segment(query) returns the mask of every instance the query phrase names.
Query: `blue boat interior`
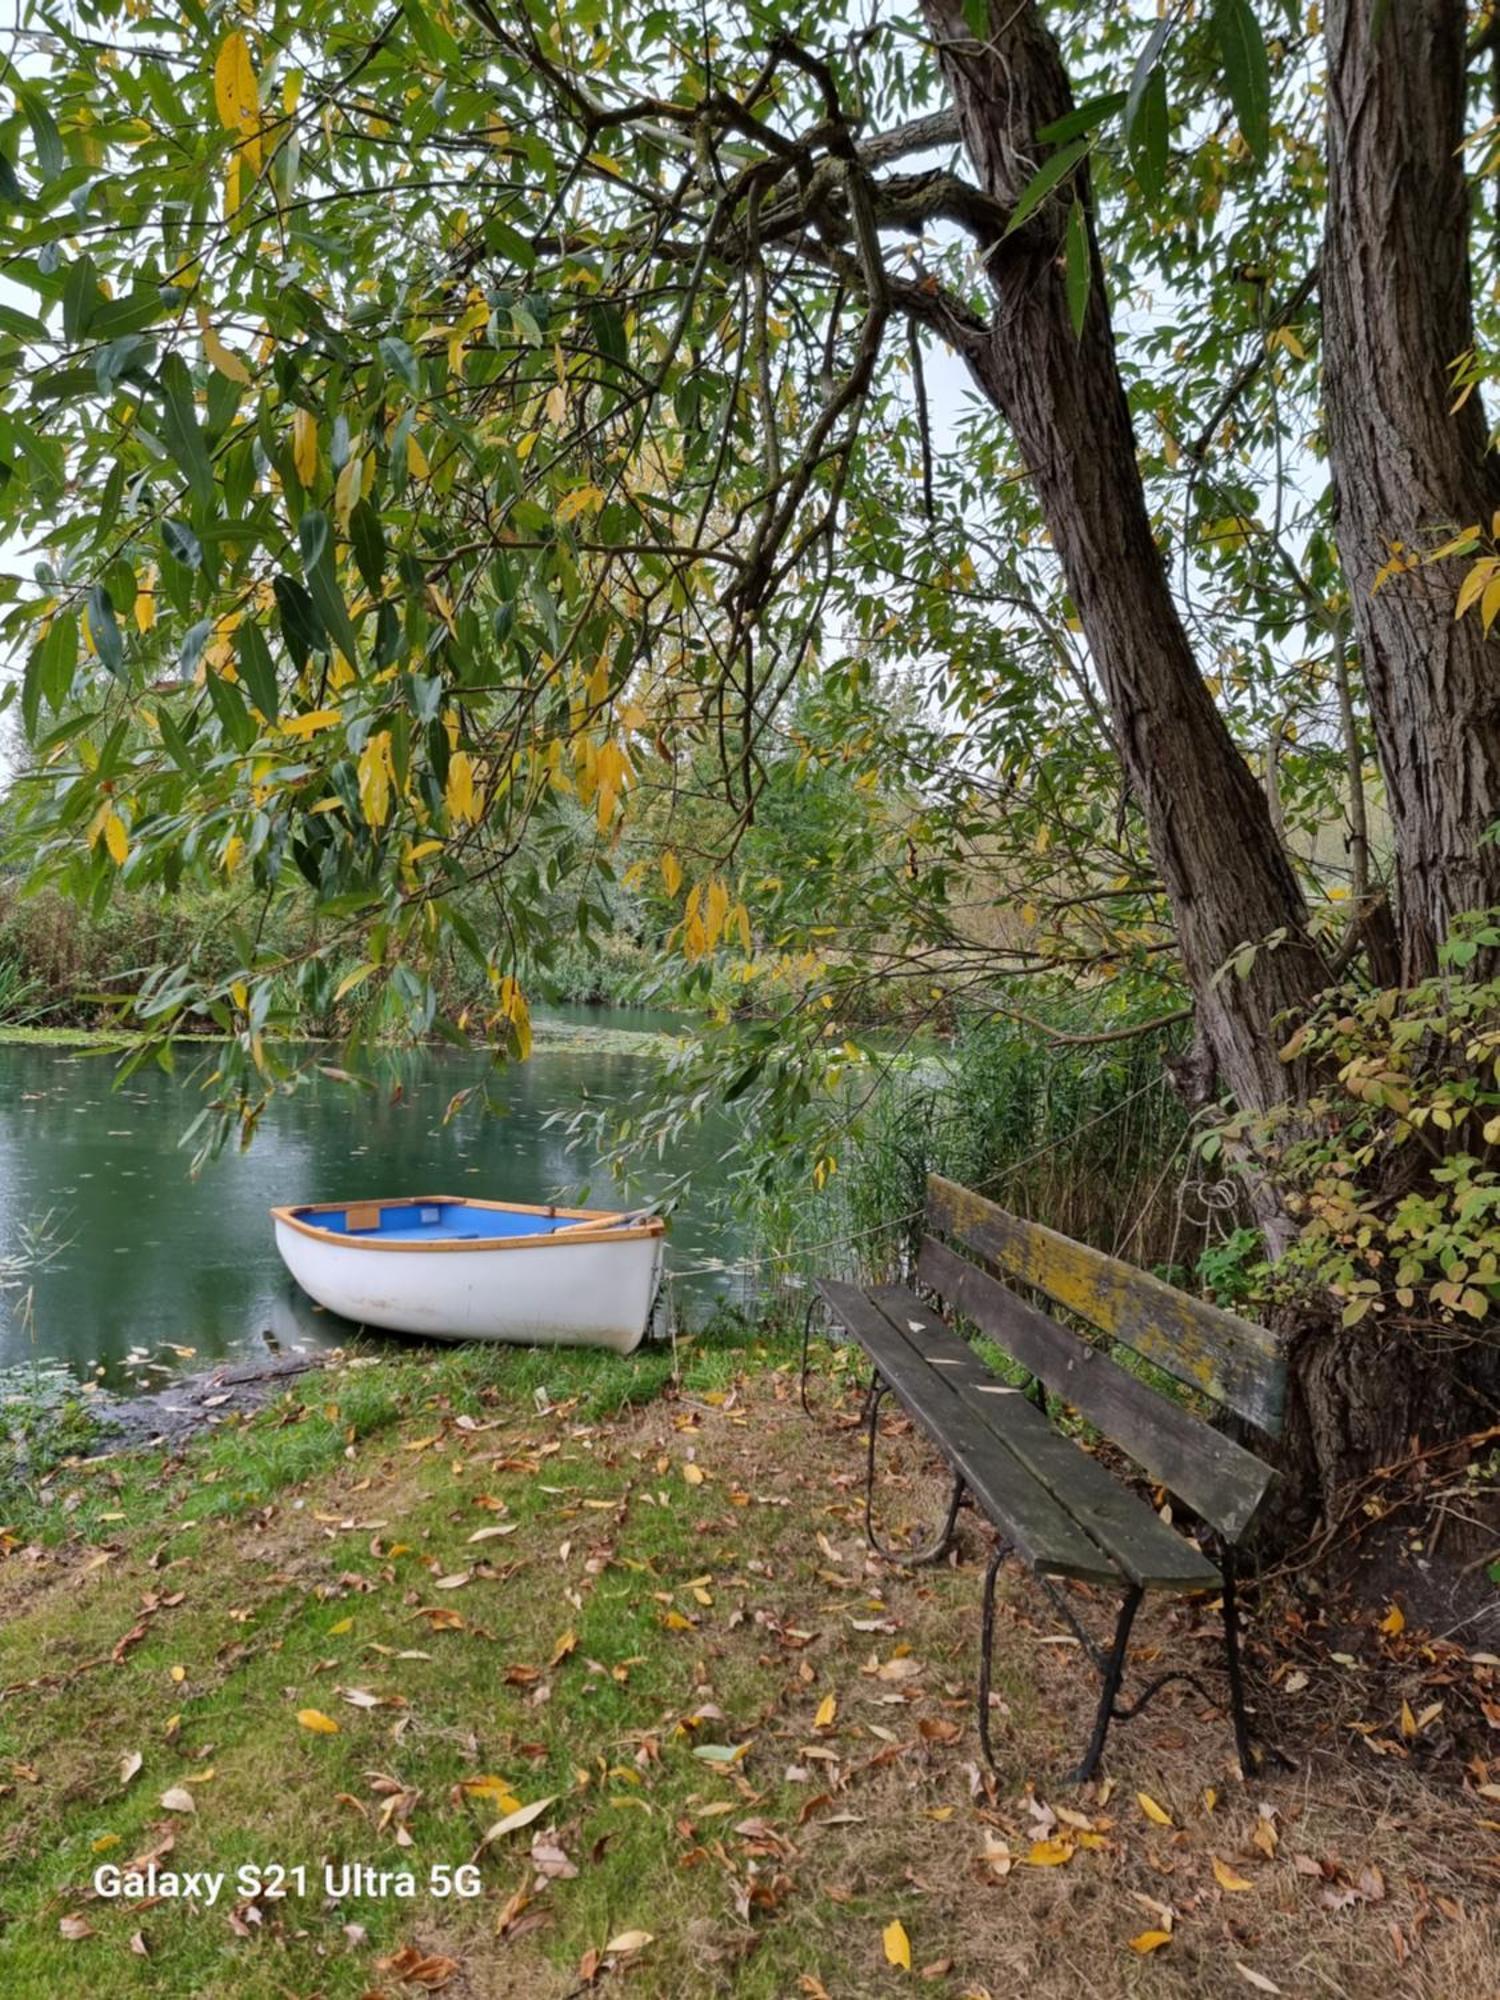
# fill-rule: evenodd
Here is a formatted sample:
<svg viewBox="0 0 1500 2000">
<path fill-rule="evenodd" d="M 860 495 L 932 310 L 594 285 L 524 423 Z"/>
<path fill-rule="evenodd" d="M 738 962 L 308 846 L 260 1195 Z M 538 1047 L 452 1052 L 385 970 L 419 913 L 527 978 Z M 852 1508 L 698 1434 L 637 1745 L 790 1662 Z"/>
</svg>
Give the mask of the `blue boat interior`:
<svg viewBox="0 0 1500 2000">
<path fill-rule="evenodd" d="M 350 1204 L 347 1209 L 298 1208 L 292 1213 L 316 1227 L 353 1238 L 400 1242 L 490 1241 L 551 1234 L 577 1225 L 580 1218 L 529 1214 L 474 1207 L 460 1200 L 404 1204 Z"/>
</svg>

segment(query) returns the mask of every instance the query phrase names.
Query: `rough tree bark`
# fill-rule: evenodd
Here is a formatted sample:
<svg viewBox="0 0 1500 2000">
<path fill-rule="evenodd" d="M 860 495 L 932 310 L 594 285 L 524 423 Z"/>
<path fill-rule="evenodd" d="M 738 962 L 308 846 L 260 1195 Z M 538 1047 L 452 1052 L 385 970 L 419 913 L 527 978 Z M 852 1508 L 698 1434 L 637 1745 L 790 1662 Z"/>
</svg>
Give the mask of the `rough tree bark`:
<svg viewBox="0 0 1500 2000">
<path fill-rule="evenodd" d="M 1477 626 L 1453 628 L 1451 577 L 1372 598 L 1369 584 L 1389 533 L 1410 538 L 1437 521 L 1489 519 L 1481 420 L 1448 418 L 1444 367 L 1467 338 L 1462 183 L 1457 162 L 1461 5 L 1419 0 L 1384 10 L 1401 28 L 1376 62 L 1367 49 L 1369 0 L 1334 0 L 1340 103 L 1333 146 L 1350 145 L 1325 272 L 1339 297 L 1340 407 L 1333 443 L 1351 569 L 1402 845 L 1402 892 L 1417 942 L 1407 963 L 1422 968 L 1451 909 L 1499 895 L 1500 850 L 1477 850 L 1479 828 L 1500 813 L 1500 747 L 1493 738 L 1499 676 L 1483 677 Z M 1329 977 L 1305 930 L 1305 909 L 1263 794 L 1203 683 L 1152 535 L 1098 260 L 1082 336 L 1070 324 L 1060 252 L 1062 204 L 1055 200 L 987 257 L 994 326 L 963 345 L 971 374 L 1009 426 L 1029 468 L 1110 707 L 1114 734 L 1170 903 L 1200 1025 L 1224 1083 L 1244 1109 L 1258 1110 L 1306 1095 L 1310 1079 L 1278 1060 L 1277 1014 L 1305 1008 Z M 1299 1500 L 1316 1505 L 1420 1431 L 1457 1421 L 1468 1386 L 1413 1340 L 1366 1327 L 1345 1331 L 1331 1312 L 1295 1327 L 1286 1453 Z M 1046 154 L 1034 134 L 1072 107 L 1060 53 L 1030 0 L 991 5 L 987 39 L 975 37 L 961 0 L 922 0 L 975 172 L 983 190 L 1010 209 Z M 1426 114 L 1401 104 L 1408 92 L 1370 72 L 1388 62 L 1417 85 L 1442 68 Z M 1219 973 L 1240 943 L 1275 937 L 1242 980 Z M 1438 299 L 1423 303 L 1435 224 L 1445 243 L 1437 254 Z M 1261 1209 L 1278 1241 L 1275 1188 L 1263 1182 Z M 1413 148 L 1421 171 L 1389 170 Z"/>
<path fill-rule="evenodd" d="M 1470 197 L 1461 150 L 1465 121 L 1466 10 L 1462 0 L 1409 0 L 1379 9 L 1363 0 L 1331 0 L 1326 9 L 1329 199 L 1321 282 L 1324 305 L 1324 388 L 1341 557 L 1361 645 L 1362 668 L 1394 825 L 1403 972 L 1409 982 L 1430 972 L 1453 914 L 1500 903 L 1500 846 L 1480 843 L 1485 827 L 1500 819 L 1500 656 L 1477 615 L 1454 620 L 1455 571 L 1451 563 L 1395 574 L 1377 592 L 1374 579 L 1396 544 L 1419 552 L 1474 522 L 1489 534 L 1500 485 L 1477 392 L 1455 410 L 1450 368 L 1473 344 L 1469 254 Z"/>
<path fill-rule="evenodd" d="M 992 329 L 963 349 L 972 375 L 1009 426 L 1028 466 L 1111 711 L 1115 740 L 1173 911 L 1182 958 L 1196 998 L 1198 1022 L 1225 1086 L 1246 1109 L 1262 1110 L 1286 1100 L 1289 1078 L 1270 1025 L 1282 1010 L 1303 1008 L 1326 982 L 1326 970 L 1306 935 L 1304 899 L 1274 831 L 1265 794 L 1235 745 L 1200 674 L 1153 536 L 1098 258 L 1082 337 L 1072 327 L 1060 258 L 1060 204 L 1049 203 L 1036 223 L 987 255 L 986 266 L 996 306 Z M 969 155 L 983 190 L 1010 210 L 1046 154 L 1033 135 L 1073 106 L 1070 87 L 1056 44 L 1031 4 L 993 6 L 988 39 L 977 41 L 960 0 L 923 0 Z M 1246 943 L 1259 946 L 1245 976 L 1219 974 Z"/>
</svg>

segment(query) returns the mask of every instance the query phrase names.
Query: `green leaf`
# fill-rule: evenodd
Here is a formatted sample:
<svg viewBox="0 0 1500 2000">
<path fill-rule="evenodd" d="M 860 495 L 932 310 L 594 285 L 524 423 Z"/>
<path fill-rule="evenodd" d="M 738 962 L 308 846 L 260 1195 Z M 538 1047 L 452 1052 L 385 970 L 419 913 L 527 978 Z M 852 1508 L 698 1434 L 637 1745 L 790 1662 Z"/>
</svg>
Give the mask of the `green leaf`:
<svg viewBox="0 0 1500 2000">
<path fill-rule="evenodd" d="M 123 642 L 110 593 L 103 585 L 94 585 L 87 594 L 86 602 L 89 630 L 100 660 L 116 678 L 124 678 L 125 670 Z"/>
<path fill-rule="evenodd" d="M 1050 156 L 1021 193 L 1003 235 L 1007 237 L 1017 230 L 1039 206 L 1053 188 L 1057 186 L 1089 151 L 1092 140 L 1081 136 Z"/>
<path fill-rule="evenodd" d="M 273 660 L 266 639 L 257 625 L 245 622 L 238 629 L 236 635 L 236 651 L 240 676 L 255 706 L 271 725 L 277 721 L 279 710 L 279 688 Z"/>
<path fill-rule="evenodd" d="M 1133 170 L 1142 192 L 1151 203 L 1159 202 L 1165 192 L 1169 136 L 1169 115 L 1164 72 L 1158 67 L 1148 78 L 1133 120 L 1127 128 L 1127 141 Z"/>
<path fill-rule="evenodd" d="M 1220 49 L 1225 79 L 1244 140 L 1258 159 L 1265 159 L 1270 147 L 1271 84 L 1265 42 L 1248 0 L 1213 0 L 1212 27 Z"/>
<path fill-rule="evenodd" d="M 159 374 L 164 406 L 163 442 L 185 476 L 194 498 L 204 504 L 211 502 L 214 494 L 213 470 L 202 432 L 198 424 L 193 386 L 188 368 L 180 355 L 170 354 L 163 360 Z"/>
<path fill-rule="evenodd" d="M 1128 139 L 1151 79 L 1158 73 L 1159 62 L 1176 20 L 1176 11 L 1169 11 L 1157 22 L 1135 67 L 1126 94 L 1123 124 Z"/>
<path fill-rule="evenodd" d="M 190 569 L 201 569 L 203 564 L 203 550 L 198 538 L 186 524 L 176 519 L 168 519 L 162 523 L 162 536 L 165 547 L 172 557 Z"/>
<path fill-rule="evenodd" d="M 301 582 L 283 573 L 274 577 L 273 584 L 284 640 L 295 666 L 301 671 L 312 652 L 327 653 L 330 648 L 329 636 L 312 598 Z"/>
<path fill-rule="evenodd" d="M 1092 259 L 1086 213 L 1080 200 L 1075 197 L 1069 215 L 1065 239 L 1065 286 L 1070 316 L 1076 336 L 1081 336 L 1088 308 L 1092 278 Z"/>
<path fill-rule="evenodd" d="M 351 511 L 349 521 L 350 539 L 356 563 L 362 579 L 372 596 L 379 596 L 382 590 L 386 551 L 383 529 L 379 514 L 368 500 L 362 498 Z"/>
<path fill-rule="evenodd" d="M 298 529 L 308 589 L 322 621 L 352 666 L 358 658 L 358 639 L 334 570 L 332 535 L 327 517 L 319 509 L 308 509 L 302 516 Z"/>
<path fill-rule="evenodd" d="M 1124 89 L 1091 97 L 1063 116 L 1038 129 L 1035 137 L 1044 144 L 1061 144 L 1085 133 L 1092 132 L 1126 105 L 1129 95 Z"/>
<path fill-rule="evenodd" d="M 49 181 L 61 173 L 66 163 L 66 157 L 59 129 L 48 108 L 42 90 L 38 87 L 29 87 L 19 93 L 20 102 L 31 129 L 39 169 L 44 179 Z"/>
</svg>

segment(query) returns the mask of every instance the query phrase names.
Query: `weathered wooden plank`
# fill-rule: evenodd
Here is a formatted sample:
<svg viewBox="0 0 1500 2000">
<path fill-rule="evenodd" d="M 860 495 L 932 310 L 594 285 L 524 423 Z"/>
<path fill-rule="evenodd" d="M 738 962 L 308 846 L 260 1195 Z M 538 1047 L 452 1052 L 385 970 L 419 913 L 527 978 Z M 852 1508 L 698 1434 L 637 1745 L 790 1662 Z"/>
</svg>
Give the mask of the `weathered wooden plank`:
<svg viewBox="0 0 1500 2000">
<path fill-rule="evenodd" d="M 1100 1462 L 1063 1434 L 1024 1395 L 999 1383 L 970 1347 L 936 1313 L 903 1287 L 873 1287 L 868 1296 L 884 1315 L 904 1331 L 926 1361 L 941 1372 L 946 1387 L 994 1433 L 1098 1545 L 1106 1551 L 1132 1580 L 1149 1589 L 1197 1590 L 1217 1587 L 1220 1577 L 1215 1564 L 1163 1522 L 1150 1507 L 1118 1482 Z"/>
<path fill-rule="evenodd" d="M 1280 1344 L 1269 1331 L 1224 1310 L 1192 1298 L 1122 1260 L 1076 1242 L 1040 1224 L 1019 1219 L 992 1202 L 938 1175 L 928 1179 L 928 1219 L 931 1230 L 957 1238 L 1014 1280 L 1041 1291 L 1179 1379 L 1230 1408 L 1272 1436 L 1280 1433 L 1283 1417 L 1286 1363 Z"/>
<path fill-rule="evenodd" d="M 1118 1586 L 1123 1580 L 1120 1569 L 989 1428 L 963 1406 L 948 1383 L 857 1287 L 831 1280 L 818 1280 L 818 1288 L 836 1317 L 867 1353 L 898 1400 L 964 1481 L 985 1513 L 1037 1573 Z"/>
<path fill-rule="evenodd" d="M 1143 1383 L 1079 1335 L 1020 1299 L 998 1280 L 934 1238 L 924 1240 L 917 1268 L 918 1279 L 993 1339 L 1009 1354 L 1137 1461 L 1148 1473 L 1232 1540 L 1239 1540 L 1253 1519 L 1275 1474 L 1272 1468 L 1231 1439 Z"/>
</svg>

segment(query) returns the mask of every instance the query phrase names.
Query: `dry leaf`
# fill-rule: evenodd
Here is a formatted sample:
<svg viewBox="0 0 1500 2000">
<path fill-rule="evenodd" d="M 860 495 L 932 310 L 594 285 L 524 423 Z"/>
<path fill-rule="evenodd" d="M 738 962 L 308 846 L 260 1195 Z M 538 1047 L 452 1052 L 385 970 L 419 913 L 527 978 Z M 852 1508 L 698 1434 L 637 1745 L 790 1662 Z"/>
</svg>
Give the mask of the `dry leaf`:
<svg viewBox="0 0 1500 2000">
<path fill-rule="evenodd" d="M 1059 1839 L 1047 1839 L 1034 1842 L 1025 1858 L 1028 1866 L 1047 1867 L 1063 1865 L 1070 1861 L 1076 1851 L 1075 1842 Z"/>
<path fill-rule="evenodd" d="M 911 1947 L 908 1936 L 902 1924 L 897 1920 L 885 1926 L 882 1936 L 885 1957 L 888 1963 L 908 1971 L 912 1969 Z"/>
<path fill-rule="evenodd" d="M 1252 1882 L 1236 1873 L 1216 1855 L 1212 1857 L 1212 1870 L 1216 1881 L 1223 1890 L 1234 1892 L 1252 1891 L 1254 1886 Z"/>
<path fill-rule="evenodd" d="M 329 1735 L 340 1733 L 340 1725 L 334 1719 L 315 1709 L 306 1708 L 297 1711 L 296 1719 L 303 1728 L 314 1733 Z"/>
<path fill-rule="evenodd" d="M 555 1794 L 522 1806 L 508 1814 L 489 1828 L 481 1840 L 481 1846 L 487 1845 L 496 1839 L 530 1824 L 541 1816 L 555 1801 Z"/>
<path fill-rule="evenodd" d="M 572 1654 L 577 1645 L 577 1632 L 570 1628 L 561 1635 L 557 1641 L 549 1660 L 549 1666 L 555 1666 Z"/>
<path fill-rule="evenodd" d="M 78 1941 L 95 1935 L 94 1928 L 82 1914 L 70 1913 L 60 1918 L 58 1926 L 60 1936 L 70 1941 Z"/>
<path fill-rule="evenodd" d="M 119 1780 L 122 1786 L 128 1785 L 143 1767 L 143 1755 L 138 1750 L 122 1755 L 119 1765 Z"/>
<path fill-rule="evenodd" d="M 701 1467 L 692 1462 L 687 1462 L 683 1468 L 684 1477 L 688 1484 L 695 1486 L 701 1485 L 705 1481 L 706 1475 Z"/>
<path fill-rule="evenodd" d="M 653 1941 L 653 1934 L 642 1929 L 632 1929 L 621 1933 L 608 1941 L 605 1947 L 606 1952 L 625 1954 L 641 1951 Z"/>
<path fill-rule="evenodd" d="M 833 1694 L 828 1694 L 821 1702 L 814 1718 L 814 1727 L 820 1729 L 829 1728 L 834 1722 L 837 1711 L 837 1697 Z"/>
<path fill-rule="evenodd" d="M 1233 1961 L 1235 1969 L 1244 1981 L 1256 1991 L 1278 1996 L 1283 1991 L 1270 1978 L 1238 1961 Z"/>
<path fill-rule="evenodd" d="M 1379 1623 L 1379 1629 L 1382 1633 L 1393 1637 L 1398 1636 L 1404 1631 L 1406 1622 L 1404 1614 L 1399 1605 L 1393 1603 L 1385 1616 Z"/>
<path fill-rule="evenodd" d="M 1154 1798 L 1142 1791 L 1137 1793 L 1137 1801 L 1142 1811 L 1148 1819 L 1158 1826 L 1171 1827 L 1174 1823 L 1170 1816 Z"/>
<path fill-rule="evenodd" d="M 1160 1929 L 1149 1929 L 1128 1940 L 1130 1949 L 1143 1956 L 1155 1952 L 1171 1940 L 1171 1932 Z"/>
<path fill-rule="evenodd" d="M 185 1787 L 172 1787 L 161 1795 L 160 1804 L 164 1810 L 186 1814 L 196 1813 L 196 1804 L 190 1792 Z"/>
</svg>

